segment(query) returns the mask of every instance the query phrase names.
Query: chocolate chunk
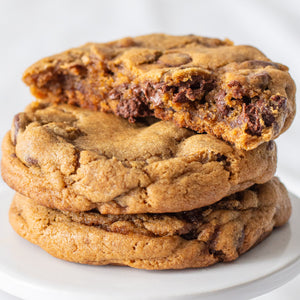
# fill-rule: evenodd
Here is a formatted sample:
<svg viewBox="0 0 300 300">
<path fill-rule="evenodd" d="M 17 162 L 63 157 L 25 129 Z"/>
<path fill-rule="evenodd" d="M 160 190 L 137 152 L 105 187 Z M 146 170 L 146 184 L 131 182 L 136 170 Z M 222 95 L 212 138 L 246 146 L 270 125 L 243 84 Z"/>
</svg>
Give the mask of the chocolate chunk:
<svg viewBox="0 0 300 300">
<path fill-rule="evenodd" d="M 240 116 L 237 120 L 237 124 L 247 123 L 247 127 L 246 131 L 248 134 L 260 136 L 264 127 L 275 126 L 275 117 L 272 109 L 279 109 L 286 105 L 286 99 L 287 98 L 275 95 L 270 98 L 270 105 L 266 105 L 266 100 L 256 97 L 247 99 L 247 97 L 243 97 L 244 102 L 242 106 L 242 112 Z"/>
<path fill-rule="evenodd" d="M 233 98 L 237 99 L 241 99 L 247 94 L 246 90 L 245 90 L 240 82 L 236 80 L 233 80 L 228 83 L 228 87 L 232 88 L 231 89 L 231 92 L 233 96 Z"/>
<path fill-rule="evenodd" d="M 262 114 L 262 118 L 266 126 L 267 127 L 271 126 L 274 123 L 275 119 L 275 118 L 273 114 L 269 109 L 265 108 Z"/>
<path fill-rule="evenodd" d="M 218 261 L 222 261 L 221 262 L 225 260 L 226 256 L 226 254 L 221 250 L 219 250 L 209 249 L 210 253 L 212 254 L 220 260 Z"/>
<path fill-rule="evenodd" d="M 30 157 L 26 157 L 25 162 L 26 160 L 26 163 L 30 166 L 38 166 L 38 160 L 34 158 Z"/>
<path fill-rule="evenodd" d="M 266 72 L 264 71 L 262 72 L 250 75 L 249 77 L 250 83 L 253 86 L 259 88 L 262 90 L 268 89 L 267 88 L 270 82 L 271 78 L 271 76 Z"/>
<path fill-rule="evenodd" d="M 120 91 L 116 89 L 112 89 L 109 93 L 108 95 L 109 99 L 113 100 L 117 100 L 120 99 L 121 95 L 121 92 Z"/>
<path fill-rule="evenodd" d="M 136 118 L 143 117 L 153 116 L 153 111 L 149 109 L 148 105 L 140 99 L 137 97 L 133 97 L 135 98 L 127 99 L 121 99 L 118 104 L 117 109 L 117 115 L 121 116 L 128 119 L 130 122 L 134 123 Z"/>
<path fill-rule="evenodd" d="M 203 97 L 205 93 L 205 91 L 200 88 L 194 90 L 190 87 L 180 87 L 178 91 L 174 90 L 175 91 L 174 96 L 172 101 L 175 103 L 186 103 L 190 101 L 194 101 L 197 99 L 201 100 Z"/>
<path fill-rule="evenodd" d="M 241 118 L 247 123 L 247 127 L 246 132 L 252 135 L 260 136 L 262 131 L 262 127 L 260 123 L 259 116 L 259 107 L 252 103 L 248 105 L 247 106 L 244 102 L 243 106 L 242 113 L 240 117 Z"/>
<path fill-rule="evenodd" d="M 171 100 L 175 103 L 183 103 L 191 101 L 196 101 L 194 100 L 201 101 L 205 96 L 205 95 L 213 89 L 215 85 L 215 83 L 213 79 L 205 79 L 199 76 L 195 76 L 190 80 L 186 82 L 182 82 L 178 85 L 168 86 L 168 88 L 173 94 L 173 100 Z"/>
<path fill-rule="evenodd" d="M 220 230 L 220 226 L 218 224 L 216 227 L 215 225 L 214 231 L 210 239 L 209 245 L 209 249 L 211 253 L 215 254 L 216 252 L 215 247 L 216 249 L 217 240 L 221 232 Z"/>
<path fill-rule="evenodd" d="M 183 88 L 179 90 L 181 91 L 177 93 L 175 97 L 174 97 L 172 101 L 175 103 L 185 103 L 189 102 L 189 100 L 187 96 L 186 95 L 187 93 L 191 94 L 192 93 L 188 92 L 186 88 Z"/>
<path fill-rule="evenodd" d="M 224 99 L 226 95 L 225 91 L 223 90 L 221 90 L 217 95 L 215 99 L 217 108 L 219 113 L 221 116 L 223 118 L 228 115 L 230 111 L 230 107 L 229 106 L 225 104 L 225 100 Z"/>
<path fill-rule="evenodd" d="M 264 122 L 266 127 L 269 127 L 273 125 L 274 124 L 275 126 L 275 118 L 274 113 L 273 113 L 271 108 L 273 108 L 273 110 L 286 109 L 286 105 L 287 100 L 285 97 L 277 95 L 273 95 L 270 99 L 270 105 L 269 107 L 265 106 L 264 105 L 263 101 L 261 99 L 257 104 L 257 106 L 260 107 L 261 111 L 262 118 Z"/>
<path fill-rule="evenodd" d="M 214 88 L 215 84 L 214 79 L 204 79 L 200 76 L 194 76 L 192 79 L 185 82 L 181 82 L 175 85 L 169 85 L 169 86 L 164 83 L 157 83 L 153 84 L 150 82 L 146 82 L 142 88 L 136 87 L 133 91 L 135 97 L 139 98 L 144 103 L 151 103 L 155 107 L 162 105 L 162 98 L 163 94 L 168 93 L 172 95 L 173 97 L 172 101 L 175 103 L 186 103 L 190 101 L 200 101 L 204 98 L 206 94 Z M 119 95 L 115 91 L 110 97 L 118 97 Z"/>
<path fill-rule="evenodd" d="M 245 228 L 243 228 L 239 235 L 237 242 L 236 248 L 238 252 L 239 253 L 242 246 L 243 246 L 245 238 Z"/>
<path fill-rule="evenodd" d="M 162 83 L 151 84 L 150 82 L 146 82 L 143 89 L 144 94 L 149 103 L 151 102 L 152 103 L 154 107 L 158 107 L 161 103 L 162 105 L 162 96 L 166 89 L 166 85 Z"/>
<path fill-rule="evenodd" d="M 20 112 L 19 114 L 15 115 L 13 120 L 14 130 L 13 141 L 12 141 L 15 146 L 17 141 L 17 137 L 20 127 Z"/>
<path fill-rule="evenodd" d="M 276 109 L 280 109 L 281 108 L 286 109 L 287 105 L 287 98 L 279 95 L 272 95 L 270 99 L 272 102 L 271 106 Z"/>
<path fill-rule="evenodd" d="M 13 120 L 13 134 L 12 141 L 15 146 L 17 141 L 17 136 L 20 130 L 24 130 L 29 123 L 30 121 L 25 114 L 26 113 L 20 113 L 16 115 L 15 116 Z"/>
<path fill-rule="evenodd" d="M 153 116 L 153 111 L 149 107 L 149 101 L 152 100 L 155 94 L 154 89 L 150 84 L 146 82 L 145 87 L 141 87 L 133 85 L 123 84 L 113 89 L 109 94 L 109 98 L 115 100 L 119 100 L 117 107 L 116 114 L 125 118 L 128 118 L 130 122 L 135 122 L 136 118 Z M 131 98 L 124 98 L 124 93 L 130 90 L 131 92 Z"/>
<path fill-rule="evenodd" d="M 127 84 L 122 84 L 115 88 L 110 91 L 108 97 L 113 100 L 119 100 L 124 92 L 129 88 L 129 85 Z"/>
<path fill-rule="evenodd" d="M 281 65 L 273 62 L 264 61 L 256 60 L 250 60 L 245 62 L 248 66 L 248 67 L 255 68 L 261 67 L 266 68 L 264 67 L 270 66 L 275 67 L 277 69 L 281 69 Z"/>
<path fill-rule="evenodd" d="M 275 142 L 273 141 L 269 141 L 267 147 L 267 151 L 273 151 L 273 150 L 275 146 Z"/>
<path fill-rule="evenodd" d="M 272 124 L 273 128 L 275 134 L 279 133 L 280 128 L 277 122 L 276 121 Z"/>
</svg>

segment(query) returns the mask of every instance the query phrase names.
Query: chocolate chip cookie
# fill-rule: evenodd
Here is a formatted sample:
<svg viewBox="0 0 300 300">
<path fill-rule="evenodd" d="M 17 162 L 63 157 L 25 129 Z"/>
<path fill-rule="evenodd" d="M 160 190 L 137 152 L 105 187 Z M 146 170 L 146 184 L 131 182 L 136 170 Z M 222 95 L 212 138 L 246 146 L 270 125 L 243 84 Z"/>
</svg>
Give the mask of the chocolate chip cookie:
<svg viewBox="0 0 300 300">
<path fill-rule="evenodd" d="M 24 112 L 15 116 L 12 129 L 3 140 L 2 175 L 7 184 L 20 193 L 33 199 L 38 203 L 53 208 L 72 211 L 84 211 L 96 209 L 105 214 L 162 213 L 189 210 L 209 205 L 228 195 L 244 189 L 256 183 L 263 183 L 271 179 L 276 169 L 276 147 L 273 141 L 268 142 L 251 151 L 240 150 L 208 134 L 199 134 L 184 128 L 179 128 L 171 122 L 146 118 L 141 122 L 130 123 L 126 120 L 111 114 L 89 110 L 65 104 L 55 105 L 44 103 L 32 103 Z"/>
<path fill-rule="evenodd" d="M 36 97 L 58 103 L 67 103 L 95 110 L 112 112 L 133 122 L 142 117 L 153 116 L 165 120 L 171 120 L 181 127 L 186 127 L 199 132 L 207 132 L 232 143 L 238 148 L 247 150 L 254 149 L 263 142 L 275 139 L 290 126 L 295 114 L 295 86 L 286 66 L 270 61 L 262 52 L 251 46 L 234 45 L 231 41 L 207 38 L 192 35 L 186 36 L 173 36 L 161 34 L 153 34 L 134 38 L 126 38 L 108 43 L 90 43 L 41 60 L 26 70 L 23 79 Z"/>
<path fill-rule="evenodd" d="M 102 215 L 94 211 L 77 213 L 63 212 L 37 205 L 29 198 L 16 194 L 9 213 L 10 222 L 14 229 L 19 235 L 36 244 L 54 256 L 65 260 L 87 264 L 104 265 L 109 264 L 126 265 L 137 268 L 148 269 L 175 269 L 205 267 L 221 261 L 225 262 L 234 260 L 269 235 L 274 227 L 280 226 L 287 222 L 291 213 L 291 207 L 287 192 L 278 179 L 274 179 L 262 185 L 255 185 L 242 192 L 232 195 L 213 205 L 192 211 L 166 214 L 108 215 Z"/>
</svg>

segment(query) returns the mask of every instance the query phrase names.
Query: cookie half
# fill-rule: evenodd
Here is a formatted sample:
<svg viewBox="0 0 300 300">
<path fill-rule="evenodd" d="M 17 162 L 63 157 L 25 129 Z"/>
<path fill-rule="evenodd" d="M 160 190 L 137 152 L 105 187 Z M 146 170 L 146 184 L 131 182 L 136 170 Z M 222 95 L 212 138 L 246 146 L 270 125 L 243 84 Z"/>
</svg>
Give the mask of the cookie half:
<svg viewBox="0 0 300 300">
<path fill-rule="evenodd" d="M 273 140 L 289 127 L 295 115 L 295 85 L 286 66 L 270 61 L 264 54 L 254 47 L 241 45 L 235 46 L 231 41 L 206 38 L 192 35 L 186 36 L 173 36 L 161 34 L 153 34 L 134 38 L 128 38 L 104 44 L 91 43 L 41 60 L 26 70 L 23 79 L 36 97 L 53 102 L 64 102 L 91 109 L 112 112 L 133 122 L 138 118 L 154 115 L 164 120 L 171 120 L 181 127 L 187 127 L 198 132 L 206 132 L 228 141 L 238 148 L 249 150 L 266 141 Z"/>
<path fill-rule="evenodd" d="M 238 150 L 225 142 L 206 134 L 197 134 L 190 130 L 176 127 L 172 122 L 147 120 L 131 124 L 125 120 L 114 115 L 75 107 L 70 105 L 51 105 L 40 103 L 33 103 L 25 112 L 16 115 L 11 132 L 6 135 L 3 142 L 2 175 L 7 184 L 18 192 L 33 199 L 38 203 L 53 208 L 72 211 L 84 211 L 96 209 L 105 214 L 144 213 L 148 212 L 155 213 L 174 212 L 193 209 L 209 205 L 233 193 L 244 189 L 256 183 L 263 183 L 271 179 L 276 169 L 276 147 L 273 141 L 266 143 L 251 151 Z"/>
<path fill-rule="evenodd" d="M 29 198 L 16 194 L 10 209 L 9 216 L 10 222 L 15 231 L 21 236 L 42 248 L 53 256 L 70 261 L 86 264 L 104 265 L 109 264 L 125 265 L 137 268 L 148 269 L 175 269 L 205 267 L 221 261 L 225 262 L 234 260 L 269 235 L 274 227 L 281 226 L 289 219 L 291 212 L 291 207 L 287 192 L 278 179 L 274 179 L 262 185 L 256 185 L 242 192 L 237 193 L 213 205 L 192 211 L 169 214 L 104 215 L 97 212 L 67 213 L 37 205 Z"/>
</svg>

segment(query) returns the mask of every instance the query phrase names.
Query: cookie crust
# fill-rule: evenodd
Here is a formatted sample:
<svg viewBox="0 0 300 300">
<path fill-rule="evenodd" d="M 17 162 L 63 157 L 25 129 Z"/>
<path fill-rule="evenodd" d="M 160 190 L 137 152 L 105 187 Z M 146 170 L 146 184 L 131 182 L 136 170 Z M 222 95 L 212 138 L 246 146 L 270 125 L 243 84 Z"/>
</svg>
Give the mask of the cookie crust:
<svg viewBox="0 0 300 300">
<path fill-rule="evenodd" d="M 264 54 L 254 47 L 242 45 L 234 45 L 231 41 L 199 37 L 194 35 L 184 36 L 173 36 L 161 34 L 154 34 L 133 38 L 126 38 L 108 43 L 90 43 L 41 60 L 33 65 L 25 71 L 23 79 L 36 97 L 58 103 L 64 102 L 95 110 L 112 112 L 133 122 L 138 118 L 152 115 L 163 120 L 171 120 L 181 127 L 186 127 L 199 132 L 207 132 L 232 143 L 238 148 L 249 150 L 266 141 L 275 139 L 289 127 L 295 115 L 295 85 L 286 66 L 270 61 Z"/>
<path fill-rule="evenodd" d="M 150 269 L 175 269 L 205 267 L 221 261 L 225 262 L 234 260 L 261 241 L 270 234 L 274 227 L 281 226 L 289 219 L 291 212 L 291 207 L 287 191 L 276 177 L 262 185 L 257 185 L 224 199 L 213 205 L 193 211 L 171 214 L 111 215 L 101 215 L 97 212 L 67 213 L 37 205 L 29 198 L 16 194 L 9 213 L 10 222 L 15 231 L 22 237 L 39 246 L 52 255 L 65 260 L 87 264 L 103 265 L 110 264 L 127 265 L 135 268 Z"/>
<path fill-rule="evenodd" d="M 105 214 L 159 213 L 189 210 L 209 205 L 231 194 L 244 189 L 256 183 L 263 183 L 271 179 L 276 170 L 276 147 L 273 141 L 263 144 L 251 151 L 239 150 L 223 141 L 206 134 L 198 134 L 188 129 L 178 128 L 171 122 L 150 120 L 133 124 L 112 114 L 92 111 L 68 105 L 51 105 L 44 103 L 32 103 L 26 110 L 15 117 L 11 132 L 6 135 L 3 142 L 2 175 L 7 184 L 18 192 L 33 199 L 38 203 L 53 208 L 72 211 L 84 211 L 96 209 Z"/>
</svg>

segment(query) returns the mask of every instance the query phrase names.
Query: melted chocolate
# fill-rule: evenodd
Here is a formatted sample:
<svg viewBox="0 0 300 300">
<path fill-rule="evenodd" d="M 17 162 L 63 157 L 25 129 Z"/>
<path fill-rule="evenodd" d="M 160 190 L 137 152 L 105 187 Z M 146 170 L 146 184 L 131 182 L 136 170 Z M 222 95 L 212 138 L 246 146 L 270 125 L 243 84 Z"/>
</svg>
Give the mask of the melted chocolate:
<svg viewBox="0 0 300 300">
<path fill-rule="evenodd" d="M 110 93 L 108 98 L 119 101 L 117 108 L 117 115 L 127 118 L 132 122 L 134 122 L 136 118 L 149 116 L 153 116 L 153 111 L 149 108 L 150 104 L 154 107 L 159 107 L 162 103 L 162 98 L 164 94 L 171 95 L 172 102 L 177 103 L 185 103 L 197 101 L 201 102 L 205 98 L 206 94 L 212 90 L 215 86 L 214 80 L 210 79 L 205 79 L 200 76 L 195 76 L 190 80 L 172 85 L 167 85 L 164 83 L 158 83 L 154 84 L 150 82 L 146 82 L 143 86 L 135 86 L 124 84 L 115 88 Z M 130 96 L 124 97 L 125 92 L 127 92 L 130 91 Z"/>
</svg>

